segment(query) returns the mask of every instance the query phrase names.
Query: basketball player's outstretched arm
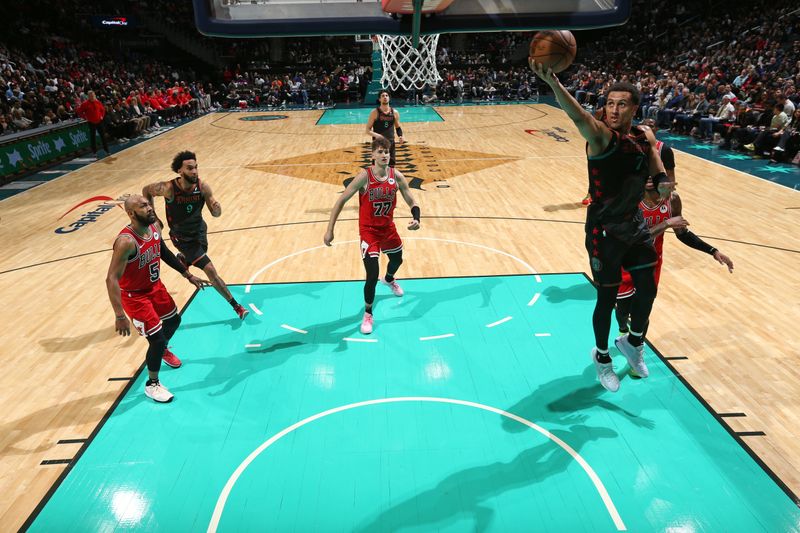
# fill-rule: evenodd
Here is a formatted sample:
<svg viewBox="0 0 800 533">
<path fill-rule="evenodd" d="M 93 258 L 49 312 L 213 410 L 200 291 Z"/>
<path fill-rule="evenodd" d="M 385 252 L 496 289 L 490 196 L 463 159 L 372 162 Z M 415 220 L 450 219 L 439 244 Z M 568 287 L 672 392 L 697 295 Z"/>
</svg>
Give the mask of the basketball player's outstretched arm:
<svg viewBox="0 0 800 533">
<path fill-rule="evenodd" d="M 606 148 L 612 136 L 610 128 L 587 112 L 563 86 L 550 68 L 544 69 L 542 65 L 528 58 L 530 67 L 539 78 L 550 86 L 560 106 L 575 124 L 581 135 L 589 144 L 588 155 L 592 156 L 601 154 Z"/>
<path fill-rule="evenodd" d="M 644 126 L 640 128 L 644 133 L 650 145 L 650 150 L 648 155 L 649 171 L 650 176 L 653 176 L 653 180 L 662 198 L 668 197 L 675 187 L 675 181 L 667 173 L 658 151 L 657 144 L 657 140 L 654 133 L 649 127 Z"/>
<path fill-rule="evenodd" d="M 203 181 L 201 184 L 201 190 L 206 200 L 206 204 L 212 216 L 217 217 L 221 216 L 221 204 L 214 198 L 212 190 L 210 186 L 207 182 Z"/>
<path fill-rule="evenodd" d="M 324 244 L 329 247 L 334 239 L 334 227 L 344 205 L 356 192 L 367 184 L 368 178 L 366 169 L 362 169 L 351 182 L 337 200 L 332 209 L 327 230 L 324 236 Z"/>
<path fill-rule="evenodd" d="M 701 239 L 691 231 L 685 225 L 681 227 L 675 227 L 675 233 L 678 239 L 684 244 L 692 248 L 709 254 L 719 263 L 727 267 L 730 273 L 733 273 L 734 265 L 732 260 L 727 256 Z M 673 215 L 682 219 L 682 201 L 677 193 L 673 192 L 670 199 L 671 206 Z"/>
<path fill-rule="evenodd" d="M 142 189 L 142 194 L 148 202 L 155 207 L 153 203 L 153 196 L 163 196 L 171 201 L 173 192 L 170 182 L 161 181 L 163 182 L 158 182 L 147 185 Z"/>
<path fill-rule="evenodd" d="M 130 336 L 130 323 L 126 315 L 122 306 L 121 295 L 119 281 L 123 274 L 128 260 L 136 253 L 136 247 L 132 238 L 128 236 L 122 235 L 117 237 L 114 243 L 112 257 L 109 267 L 106 279 L 106 285 L 110 301 L 115 314 L 115 328 L 116 332 L 123 336 Z"/>
<path fill-rule="evenodd" d="M 399 189 L 404 199 L 410 208 L 412 213 L 412 220 L 408 225 L 408 230 L 417 230 L 420 226 L 420 211 L 419 207 L 411 193 L 405 176 L 400 172 L 395 169 L 395 177 L 397 181 Z"/>
</svg>

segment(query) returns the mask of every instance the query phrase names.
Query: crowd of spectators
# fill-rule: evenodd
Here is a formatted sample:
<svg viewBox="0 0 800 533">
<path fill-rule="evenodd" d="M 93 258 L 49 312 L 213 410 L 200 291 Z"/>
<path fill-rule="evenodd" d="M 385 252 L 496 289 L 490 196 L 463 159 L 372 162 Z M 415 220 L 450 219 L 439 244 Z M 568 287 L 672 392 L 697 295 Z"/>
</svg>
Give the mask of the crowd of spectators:
<svg viewBox="0 0 800 533">
<path fill-rule="evenodd" d="M 274 73 L 270 70 L 259 69 L 245 70 L 239 65 L 233 68 L 227 68 L 223 74 L 223 85 L 228 91 L 220 97 L 213 95 L 213 101 L 219 100 L 221 107 L 328 107 L 337 102 L 346 103 L 363 101 L 372 75 L 371 65 L 348 63 L 336 65 L 331 71 L 324 67 L 307 65 L 280 69 L 283 73 Z"/>
<path fill-rule="evenodd" d="M 41 15 L 35 13 L 36 2 L 24 3 L 0 25 L 4 37 L 0 44 L 0 136 L 82 118 L 77 111 L 93 91 L 104 108 L 103 129 L 111 138 L 126 139 L 211 109 L 210 88 L 198 82 L 194 72 L 184 71 L 147 57 L 131 55 L 124 57 L 113 55 L 105 46 L 102 38 L 90 30 L 86 17 L 76 15 L 71 10 L 87 6 L 70 0 L 54 0 Z M 104 9 L 104 5 L 88 9 Z"/>
<path fill-rule="evenodd" d="M 622 29 L 607 31 L 580 51 L 580 63 L 561 79 L 580 102 L 591 108 L 602 106 L 608 87 L 616 80 L 630 81 L 640 88 L 642 95 L 639 118 L 654 118 L 659 126 L 677 134 L 691 135 L 701 140 L 775 161 L 800 161 L 800 113 L 795 112 L 800 106 L 800 12 L 795 1 L 778 0 L 756 11 L 746 2 L 716 3 L 710 11 L 703 11 L 704 5 L 691 2 L 663 3 L 650 10 L 641 9 L 641 1 L 634 4 L 634 13 L 641 13 Z M 627 38 L 619 39 L 623 29 Z"/>
<path fill-rule="evenodd" d="M 755 11 L 749 2 L 696 2 L 681 0 L 653 5 L 645 0 L 634 0 L 633 17 L 624 27 L 578 33 L 580 49 L 577 63 L 560 77 L 581 102 L 591 108 L 602 106 L 608 87 L 616 80 L 632 81 L 643 91 L 639 119 L 654 118 L 661 128 L 776 160 L 792 160 L 800 147 L 800 92 L 800 11 L 792 0 L 777 0 Z M 112 136 L 126 138 L 171 121 L 219 107 L 326 107 L 338 103 L 363 101 L 372 77 L 372 46 L 345 36 L 270 40 L 228 40 L 197 37 L 213 43 L 235 62 L 221 72 L 217 84 L 200 83 L 194 74 L 148 58 L 119 58 L 101 50 L 83 22 L 54 33 L 47 17 L 32 17 L 28 2 L 20 10 L 29 27 L 11 22 L 20 47 L 0 44 L 0 134 L 71 120 L 91 89 L 106 109 L 105 128 Z M 531 32 L 441 36 L 436 54 L 441 81 L 418 90 L 400 91 L 394 96 L 418 103 L 527 100 L 537 96 L 539 85 L 524 61 Z M 116 8 L 156 11 L 177 30 L 194 34 L 191 6 L 162 0 L 53 0 L 52 16 L 61 19 L 80 6 L 107 11 Z"/>
</svg>

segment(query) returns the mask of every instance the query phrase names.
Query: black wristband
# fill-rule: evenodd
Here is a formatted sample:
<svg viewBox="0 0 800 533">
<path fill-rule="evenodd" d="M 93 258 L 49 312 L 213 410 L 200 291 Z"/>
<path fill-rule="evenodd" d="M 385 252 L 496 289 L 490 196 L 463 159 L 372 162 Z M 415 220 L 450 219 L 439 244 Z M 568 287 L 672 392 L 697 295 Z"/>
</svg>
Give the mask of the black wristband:
<svg viewBox="0 0 800 533">
<path fill-rule="evenodd" d="M 659 183 L 663 181 L 668 181 L 669 179 L 668 175 L 664 172 L 659 172 L 653 176 L 653 181 L 654 187 L 658 188 Z"/>
<path fill-rule="evenodd" d="M 396 127 L 396 132 L 401 138 L 403 135 L 402 128 L 398 127 L 397 129 Z"/>
<path fill-rule="evenodd" d="M 420 208 L 417 206 L 413 206 L 411 209 L 412 217 L 415 221 L 419 222 L 420 220 Z"/>
</svg>

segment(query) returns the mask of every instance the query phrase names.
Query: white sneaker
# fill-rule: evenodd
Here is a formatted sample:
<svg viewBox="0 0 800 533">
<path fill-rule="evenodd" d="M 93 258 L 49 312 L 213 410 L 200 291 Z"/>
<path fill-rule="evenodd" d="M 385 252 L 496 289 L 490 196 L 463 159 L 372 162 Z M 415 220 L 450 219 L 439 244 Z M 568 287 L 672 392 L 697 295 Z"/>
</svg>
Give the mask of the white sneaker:
<svg viewBox="0 0 800 533">
<path fill-rule="evenodd" d="M 150 398 L 157 402 L 162 403 L 168 403 L 172 401 L 174 397 L 158 380 L 150 385 L 145 385 L 145 395 Z"/>
<path fill-rule="evenodd" d="M 646 378 L 649 376 L 649 372 L 643 358 L 643 344 L 637 347 L 635 347 L 629 343 L 629 334 L 617 338 L 614 343 L 620 351 L 625 357 L 630 365 L 633 372 L 641 378 Z"/>
<path fill-rule="evenodd" d="M 361 333 L 366 335 L 372 333 L 373 329 L 373 324 L 374 322 L 373 315 L 365 312 L 362 321 L 360 329 Z"/>
<path fill-rule="evenodd" d="M 596 357 L 597 353 L 596 347 L 591 349 L 591 357 L 596 369 L 597 375 L 600 382 L 603 387 L 610 392 L 614 392 L 618 391 L 620 384 L 619 379 L 613 368 L 613 363 L 602 363 L 598 362 Z"/>
<path fill-rule="evenodd" d="M 400 297 L 404 296 L 404 291 L 394 279 L 392 282 L 386 282 L 385 276 L 380 278 L 380 281 L 385 285 L 389 287 L 394 295 Z"/>
</svg>

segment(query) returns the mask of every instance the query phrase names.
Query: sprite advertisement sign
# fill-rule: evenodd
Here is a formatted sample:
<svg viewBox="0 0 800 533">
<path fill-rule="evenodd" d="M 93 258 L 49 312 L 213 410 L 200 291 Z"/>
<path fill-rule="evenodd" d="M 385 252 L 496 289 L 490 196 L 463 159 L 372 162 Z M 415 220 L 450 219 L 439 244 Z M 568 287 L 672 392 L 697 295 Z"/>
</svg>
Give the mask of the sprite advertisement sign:
<svg viewBox="0 0 800 533">
<path fill-rule="evenodd" d="M 54 160 L 60 159 L 90 147 L 88 129 L 84 121 L 70 126 L 0 145 L 0 180 L 23 171 L 35 170 Z"/>
</svg>

